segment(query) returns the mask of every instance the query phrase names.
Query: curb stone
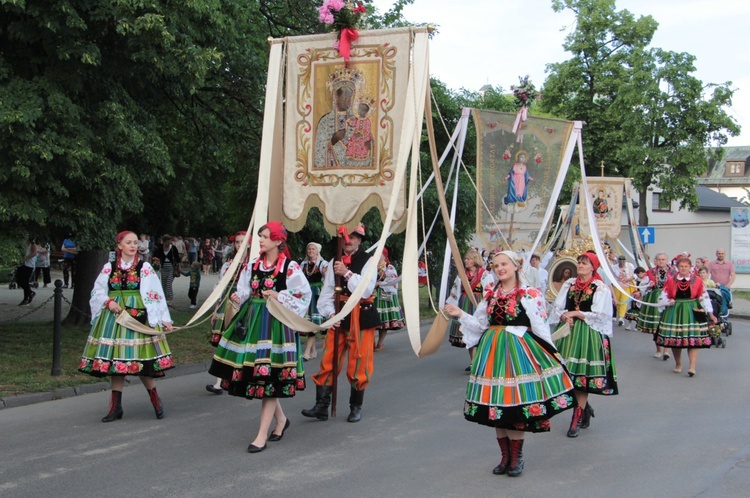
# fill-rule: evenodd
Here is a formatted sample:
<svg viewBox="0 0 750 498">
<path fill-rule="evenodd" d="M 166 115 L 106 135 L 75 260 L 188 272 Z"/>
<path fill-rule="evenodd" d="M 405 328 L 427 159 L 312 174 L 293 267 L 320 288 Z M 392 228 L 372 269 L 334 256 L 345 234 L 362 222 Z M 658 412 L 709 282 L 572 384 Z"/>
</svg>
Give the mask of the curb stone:
<svg viewBox="0 0 750 498">
<path fill-rule="evenodd" d="M 110 382 L 103 381 L 91 384 L 83 384 L 73 387 L 69 387 L 47 392 L 23 394 L 15 396 L 4 397 L 0 398 L 0 410 L 4 409 L 24 406 L 39 403 L 106 391 L 110 389 Z M 207 372 L 210 362 L 187 364 L 175 367 L 166 373 L 166 377 L 173 377 L 198 373 Z"/>
</svg>

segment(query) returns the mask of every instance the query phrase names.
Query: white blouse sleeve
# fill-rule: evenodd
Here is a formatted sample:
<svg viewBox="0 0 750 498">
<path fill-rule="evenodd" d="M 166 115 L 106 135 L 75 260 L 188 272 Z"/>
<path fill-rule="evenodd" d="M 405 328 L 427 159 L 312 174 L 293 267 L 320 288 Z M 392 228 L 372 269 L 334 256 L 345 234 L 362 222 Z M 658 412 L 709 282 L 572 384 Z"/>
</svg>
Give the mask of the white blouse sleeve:
<svg viewBox="0 0 750 498">
<path fill-rule="evenodd" d="M 461 296 L 461 282 L 460 277 L 456 277 L 456 278 L 450 292 L 448 297 L 446 299 L 446 304 L 452 304 L 458 306 L 459 297 Z"/>
<path fill-rule="evenodd" d="M 166 323 L 172 323 L 172 321 L 163 291 L 160 280 L 156 272 L 149 263 L 144 263 L 140 272 L 140 295 L 145 306 L 149 323 L 152 327 Z"/>
<path fill-rule="evenodd" d="M 572 278 L 563 283 L 552 306 L 548 321 L 552 327 L 560 322 L 560 316 L 567 311 L 566 306 L 568 293 L 571 286 L 575 279 L 576 278 Z"/>
<path fill-rule="evenodd" d="M 609 287 L 600 280 L 595 281 L 597 287 L 594 293 L 591 311 L 587 312 L 583 312 L 586 324 L 593 329 L 607 336 L 611 337 L 613 333 L 612 324 L 612 295 Z"/>
<path fill-rule="evenodd" d="M 104 308 L 104 303 L 109 299 L 108 284 L 108 280 L 112 270 L 111 263 L 106 263 L 103 267 L 94 284 L 94 286 L 91 292 L 90 302 L 90 306 L 92 317 L 92 322 L 98 317 Z"/>
<path fill-rule="evenodd" d="M 658 305 L 659 312 L 663 312 L 665 308 L 669 306 L 669 297 L 663 289 L 662 291 L 660 291 L 658 299 L 656 304 Z"/>
<path fill-rule="evenodd" d="M 332 263 L 331 261 L 329 269 L 326 273 L 323 280 L 323 286 L 317 302 L 318 312 L 323 316 L 327 318 L 331 317 L 335 311 L 334 299 L 335 287 L 335 274 L 332 268 Z"/>
<path fill-rule="evenodd" d="M 251 290 L 250 285 L 251 278 L 252 272 L 252 266 L 255 261 L 251 262 L 253 263 L 247 264 L 243 264 L 241 268 L 240 275 L 237 282 L 237 293 L 240 299 L 240 304 L 244 303 L 248 299 Z"/>
<path fill-rule="evenodd" d="M 525 310 L 531 324 L 531 329 L 534 334 L 550 344 L 553 344 L 547 319 L 546 304 L 540 291 L 535 288 L 528 288 L 521 299 L 521 304 Z"/>
<path fill-rule="evenodd" d="M 278 292 L 278 301 L 288 309 L 299 316 L 304 317 L 309 307 L 312 291 L 308 281 L 297 262 L 291 261 L 288 267 L 286 277 L 286 289 Z"/>
<path fill-rule="evenodd" d="M 461 331 L 463 335 L 463 341 L 468 349 L 477 345 L 481 337 L 489 326 L 489 322 L 487 314 L 487 302 L 484 298 L 478 305 L 473 315 L 464 312 L 458 320 L 461 326 Z"/>
<path fill-rule="evenodd" d="M 713 308 L 711 301 L 706 289 L 704 288 L 703 292 L 699 298 L 701 304 L 706 313 L 712 312 Z M 718 315 L 718 311 L 717 313 L 714 315 Z"/>
<path fill-rule="evenodd" d="M 380 283 L 380 288 L 383 293 L 390 296 L 395 295 L 398 291 L 398 283 L 400 280 L 397 271 L 393 265 L 387 265 L 385 269 L 385 274 L 384 278 Z"/>
</svg>

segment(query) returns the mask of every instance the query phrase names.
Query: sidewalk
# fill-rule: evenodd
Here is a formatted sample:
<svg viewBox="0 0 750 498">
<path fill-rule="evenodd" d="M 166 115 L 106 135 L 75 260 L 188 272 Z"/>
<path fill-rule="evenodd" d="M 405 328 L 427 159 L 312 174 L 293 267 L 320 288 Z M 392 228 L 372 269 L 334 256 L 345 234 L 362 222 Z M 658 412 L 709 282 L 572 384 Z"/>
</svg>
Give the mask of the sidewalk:
<svg viewBox="0 0 750 498">
<path fill-rule="evenodd" d="M 54 283 L 56 279 L 63 280 L 62 271 L 52 269 L 51 274 L 52 283 L 43 289 L 41 281 L 38 289 L 31 288 L 37 293 L 30 306 L 17 306 L 23 300 L 23 291 L 19 288 L 10 291 L 7 284 L 0 285 L 0 324 L 17 321 L 21 321 L 25 323 L 36 322 L 52 322 L 54 314 Z M 182 311 L 190 311 L 190 301 L 188 297 L 189 278 L 183 276 L 174 279 L 173 288 L 174 293 L 173 308 Z M 198 301 L 199 305 L 209 296 L 214 286 L 218 281 L 219 275 L 202 275 Z M 63 295 L 66 300 L 72 301 L 74 289 L 63 289 Z M 62 315 L 63 319 L 67 316 L 70 306 L 63 300 Z"/>
</svg>

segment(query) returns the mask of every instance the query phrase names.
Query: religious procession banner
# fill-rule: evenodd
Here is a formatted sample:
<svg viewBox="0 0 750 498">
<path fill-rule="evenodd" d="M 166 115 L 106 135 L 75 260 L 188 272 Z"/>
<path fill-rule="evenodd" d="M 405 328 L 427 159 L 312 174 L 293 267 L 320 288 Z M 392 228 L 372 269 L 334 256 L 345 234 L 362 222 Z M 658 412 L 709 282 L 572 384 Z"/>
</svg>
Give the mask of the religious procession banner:
<svg viewBox="0 0 750 498">
<path fill-rule="evenodd" d="M 285 141 L 283 175 L 283 220 L 289 230 L 297 231 L 304 226 L 307 213 L 313 205 L 322 212 L 326 228 L 332 235 L 340 224 L 354 226 L 369 209 L 376 207 L 383 213 L 393 194 L 398 199 L 393 218 L 396 226 L 405 214 L 405 185 L 397 192 L 393 192 L 396 160 L 402 147 L 409 148 L 411 143 L 400 144 L 408 84 L 412 31 L 408 29 L 381 31 L 362 31 L 351 49 L 351 58 L 346 64 L 334 46 L 335 34 L 288 38 L 287 48 Z"/>
<path fill-rule="evenodd" d="M 472 111 L 477 133 L 477 186 L 478 190 L 476 232 L 489 248 L 507 247 L 506 242 L 516 251 L 530 251 L 537 237 L 550 200 L 558 198 L 555 185 L 560 169 L 568 167 L 564 155 L 574 122 L 553 119 L 530 117 L 521 124 L 517 133 L 512 132 L 518 114 L 476 109 Z"/>
<path fill-rule="evenodd" d="M 613 240 L 619 237 L 621 230 L 621 219 L 625 178 L 595 177 L 587 177 L 589 199 L 592 203 L 595 224 L 600 240 Z M 586 236 L 591 233 L 587 217 L 580 217 L 581 232 Z"/>
</svg>

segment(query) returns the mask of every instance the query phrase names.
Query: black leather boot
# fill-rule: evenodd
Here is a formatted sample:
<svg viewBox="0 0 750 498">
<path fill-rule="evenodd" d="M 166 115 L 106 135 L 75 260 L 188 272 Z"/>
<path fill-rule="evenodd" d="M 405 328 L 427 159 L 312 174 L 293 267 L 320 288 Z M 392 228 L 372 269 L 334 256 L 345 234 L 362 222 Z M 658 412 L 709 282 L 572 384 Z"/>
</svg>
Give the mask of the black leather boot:
<svg viewBox="0 0 750 498">
<path fill-rule="evenodd" d="M 501 458 L 500 463 L 492 470 L 493 474 L 497 475 L 501 475 L 506 473 L 508 466 L 510 455 L 510 441 L 507 436 L 502 438 L 497 438 L 498 443 L 501 451 Z"/>
<path fill-rule="evenodd" d="M 101 421 L 105 423 L 121 419 L 123 415 L 122 405 L 121 407 L 122 391 L 112 391 L 110 398 L 110 411 Z"/>
<path fill-rule="evenodd" d="M 360 391 L 352 387 L 350 394 L 350 413 L 346 421 L 353 423 L 361 421 L 361 409 L 363 401 L 364 394 L 364 390 Z"/>
<path fill-rule="evenodd" d="M 325 422 L 328 418 L 328 407 L 330 406 L 332 389 L 332 386 L 320 386 L 316 385 L 316 404 L 310 409 L 306 409 L 301 412 L 303 416 L 317 419 Z"/>
<path fill-rule="evenodd" d="M 583 414 L 580 428 L 585 429 L 590 426 L 590 419 L 595 416 L 594 411 L 589 402 L 587 402 L 586 406 L 583 410 Z"/>
<path fill-rule="evenodd" d="M 148 393 L 152 404 L 154 408 L 155 414 L 157 419 L 162 419 L 164 416 L 164 411 L 163 404 L 155 388 L 151 389 L 148 389 Z"/>
<path fill-rule="evenodd" d="M 583 409 L 579 406 L 575 406 L 570 427 L 567 433 L 567 436 L 573 438 L 578 437 L 582 421 L 583 415 Z"/>
<path fill-rule="evenodd" d="M 510 440 L 509 444 L 510 448 L 510 457 L 507 471 L 507 475 L 511 477 L 521 476 L 524 467 L 523 450 L 524 439 L 518 439 L 516 440 Z"/>
</svg>

